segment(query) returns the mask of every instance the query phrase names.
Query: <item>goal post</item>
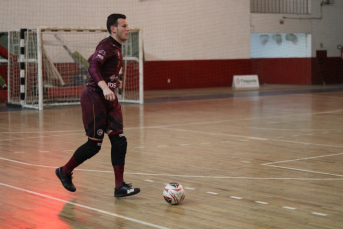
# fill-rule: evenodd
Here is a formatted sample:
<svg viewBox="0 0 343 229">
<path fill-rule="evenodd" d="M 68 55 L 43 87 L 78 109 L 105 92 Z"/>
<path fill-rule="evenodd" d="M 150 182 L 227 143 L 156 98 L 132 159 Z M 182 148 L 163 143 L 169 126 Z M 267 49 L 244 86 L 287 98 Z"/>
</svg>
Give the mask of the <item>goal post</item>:
<svg viewBox="0 0 343 229">
<path fill-rule="evenodd" d="M 81 91 L 89 79 L 87 58 L 93 54 L 98 43 L 103 39 L 109 36 L 106 28 L 69 28 L 47 27 L 39 27 L 35 29 L 28 29 L 17 31 L 8 31 L 8 52 L 18 57 L 18 60 L 8 60 L 8 67 L 9 91 L 8 104 L 18 105 L 29 108 L 34 108 L 42 110 L 44 106 L 68 105 L 79 104 L 80 95 Z M 120 102 L 143 104 L 143 67 L 142 32 L 138 29 L 131 29 L 128 41 L 124 42 L 122 46 L 123 64 L 121 77 L 123 82 L 123 88 L 117 91 L 117 95 Z M 25 33 L 21 40 L 20 33 Z"/>
</svg>

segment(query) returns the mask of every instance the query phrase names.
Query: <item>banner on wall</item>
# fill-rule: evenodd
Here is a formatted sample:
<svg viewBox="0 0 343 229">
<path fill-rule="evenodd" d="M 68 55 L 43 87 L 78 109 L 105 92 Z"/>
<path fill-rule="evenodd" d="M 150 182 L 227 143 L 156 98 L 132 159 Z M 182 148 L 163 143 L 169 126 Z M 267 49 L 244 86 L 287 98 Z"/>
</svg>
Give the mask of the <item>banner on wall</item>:
<svg viewBox="0 0 343 229">
<path fill-rule="evenodd" d="M 258 76 L 256 75 L 234 75 L 233 81 L 232 83 L 232 87 L 235 88 L 259 88 L 259 83 Z"/>
</svg>

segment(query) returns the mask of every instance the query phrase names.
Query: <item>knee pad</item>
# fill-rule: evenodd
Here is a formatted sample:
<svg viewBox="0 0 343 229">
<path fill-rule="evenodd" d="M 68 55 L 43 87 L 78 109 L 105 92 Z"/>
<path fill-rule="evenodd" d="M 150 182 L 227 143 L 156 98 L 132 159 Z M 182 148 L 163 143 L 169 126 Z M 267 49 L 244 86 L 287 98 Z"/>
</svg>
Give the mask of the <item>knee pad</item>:
<svg viewBox="0 0 343 229">
<path fill-rule="evenodd" d="M 121 134 L 119 135 L 113 135 L 109 136 L 111 143 L 112 146 L 111 151 L 111 155 L 112 165 L 125 165 L 125 160 L 127 149 L 127 141 L 126 137 Z"/>
<path fill-rule="evenodd" d="M 77 149 L 73 155 L 76 161 L 80 163 L 82 163 L 88 159 L 89 159 L 94 156 L 100 151 L 102 143 L 88 139 L 88 141 Z"/>
</svg>

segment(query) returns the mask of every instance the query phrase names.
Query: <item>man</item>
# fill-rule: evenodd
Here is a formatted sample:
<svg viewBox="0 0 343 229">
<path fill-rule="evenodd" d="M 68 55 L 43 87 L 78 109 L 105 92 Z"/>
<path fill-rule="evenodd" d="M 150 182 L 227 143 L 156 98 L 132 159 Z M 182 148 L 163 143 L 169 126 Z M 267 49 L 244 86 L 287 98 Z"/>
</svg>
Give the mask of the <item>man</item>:
<svg viewBox="0 0 343 229">
<path fill-rule="evenodd" d="M 56 174 L 66 189 L 72 192 L 77 191 L 72 181 L 72 171 L 86 160 L 91 158 L 100 151 L 104 133 L 108 134 L 111 144 L 111 158 L 115 176 L 115 188 L 114 197 L 121 197 L 134 195 L 140 192 L 140 188 L 132 188 L 131 184 L 124 183 L 123 177 L 127 145 L 127 141 L 123 133 L 123 123 L 121 107 L 114 92 L 116 87 L 121 87 L 121 82 L 118 78 L 119 72 L 123 62 L 121 47 L 122 43 L 128 39 L 129 33 L 129 29 L 125 14 L 110 14 L 107 20 L 107 28 L 110 35 L 99 43 L 95 51 L 88 59 L 90 77 L 88 82 L 81 94 L 81 101 L 83 121 L 88 141 L 77 149 L 69 161 L 62 167 L 56 169 Z"/>
</svg>

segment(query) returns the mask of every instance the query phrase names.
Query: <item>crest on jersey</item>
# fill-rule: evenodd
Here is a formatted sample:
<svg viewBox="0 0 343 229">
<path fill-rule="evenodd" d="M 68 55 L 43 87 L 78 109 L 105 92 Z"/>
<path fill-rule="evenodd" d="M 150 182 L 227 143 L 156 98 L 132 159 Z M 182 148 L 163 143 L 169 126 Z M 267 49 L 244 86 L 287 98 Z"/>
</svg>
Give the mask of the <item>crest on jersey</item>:
<svg viewBox="0 0 343 229">
<path fill-rule="evenodd" d="M 98 129 L 97 131 L 97 135 L 100 136 L 102 136 L 104 132 L 103 131 L 102 129 Z"/>
<path fill-rule="evenodd" d="M 106 55 L 106 52 L 103 50 L 101 50 L 98 52 L 104 56 Z"/>
</svg>

